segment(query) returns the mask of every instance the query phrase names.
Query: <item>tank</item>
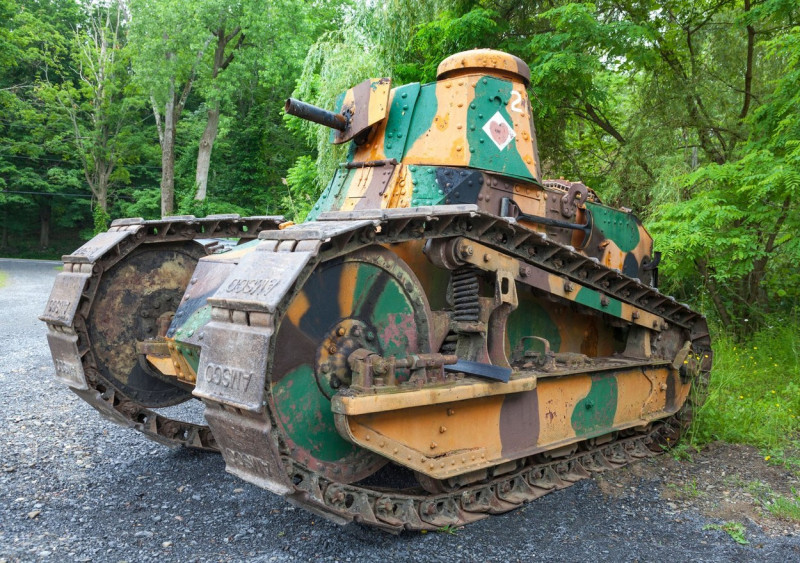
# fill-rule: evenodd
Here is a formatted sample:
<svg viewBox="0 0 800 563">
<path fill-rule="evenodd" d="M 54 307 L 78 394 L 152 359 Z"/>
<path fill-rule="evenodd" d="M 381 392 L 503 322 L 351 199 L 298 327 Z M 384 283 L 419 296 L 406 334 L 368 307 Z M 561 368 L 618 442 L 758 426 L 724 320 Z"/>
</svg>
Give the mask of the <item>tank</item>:
<svg viewBox="0 0 800 563">
<path fill-rule="evenodd" d="M 390 78 L 368 79 L 340 96 L 332 112 L 289 99 L 285 111 L 330 126 L 332 143 L 350 143 L 349 154 L 302 225 L 272 216 L 174 216 L 158 220 L 122 219 L 65 258 L 43 315 L 57 378 L 109 419 L 166 445 L 221 452 L 228 472 L 340 524 L 356 522 L 394 532 L 457 526 L 507 511 L 587 477 L 657 453 L 674 444 L 689 421 L 695 393 L 709 373 L 712 351 L 705 317 L 657 290 L 659 257 L 643 224 L 629 209 L 609 207 L 584 183 L 542 178 L 528 92 L 530 68 L 519 58 L 493 50 L 474 50 L 450 56 L 439 65 L 436 83 L 392 86 Z"/>
</svg>

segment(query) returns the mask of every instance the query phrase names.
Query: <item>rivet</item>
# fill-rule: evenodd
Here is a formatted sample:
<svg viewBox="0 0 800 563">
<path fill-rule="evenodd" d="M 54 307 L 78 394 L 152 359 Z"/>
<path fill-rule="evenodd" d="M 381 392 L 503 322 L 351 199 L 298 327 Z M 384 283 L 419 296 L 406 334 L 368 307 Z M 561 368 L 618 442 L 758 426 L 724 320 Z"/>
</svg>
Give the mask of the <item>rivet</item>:
<svg viewBox="0 0 800 563">
<path fill-rule="evenodd" d="M 343 327 L 339 327 L 337 330 L 337 335 L 340 336 L 344 336 L 346 332 L 345 328 Z"/>
<path fill-rule="evenodd" d="M 431 442 L 430 447 L 430 449 L 436 449 L 437 447 L 437 443 L 435 442 Z"/>
<path fill-rule="evenodd" d="M 451 408 L 448 408 L 447 411 L 447 415 L 450 416 L 454 415 L 455 414 L 455 410 Z"/>
<path fill-rule="evenodd" d="M 370 441 L 371 440 L 371 436 L 370 434 L 366 434 L 365 439 L 366 441 Z"/>
<path fill-rule="evenodd" d="M 439 432 L 441 433 L 445 433 L 447 430 L 445 426 L 440 426 Z"/>
</svg>

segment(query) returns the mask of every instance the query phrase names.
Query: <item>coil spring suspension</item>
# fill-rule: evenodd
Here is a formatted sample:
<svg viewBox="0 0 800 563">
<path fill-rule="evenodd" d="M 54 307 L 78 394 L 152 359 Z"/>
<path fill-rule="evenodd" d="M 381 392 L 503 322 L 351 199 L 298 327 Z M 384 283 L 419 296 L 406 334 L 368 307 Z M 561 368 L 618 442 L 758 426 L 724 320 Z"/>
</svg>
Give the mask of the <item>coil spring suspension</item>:
<svg viewBox="0 0 800 563">
<path fill-rule="evenodd" d="M 479 283 L 476 271 L 471 267 L 465 267 L 454 271 L 451 276 L 452 295 L 454 308 L 454 319 L 459 322 L 475 322 L 479 320 L 480 305 L 479 302 Z"/>
<path fill-rule="evenodd" d="M 475 322 L 479 320 L 479 283 L 476 270 L 469 266 L 453 271 L 451 275 L 451 294 L 453 302 L 453 319 L 458 322 Z M 451 331 L 445 338 L 440 350 L 444 354 L 452 354 L 456 352 L 459 335 Z"/>
</svg>

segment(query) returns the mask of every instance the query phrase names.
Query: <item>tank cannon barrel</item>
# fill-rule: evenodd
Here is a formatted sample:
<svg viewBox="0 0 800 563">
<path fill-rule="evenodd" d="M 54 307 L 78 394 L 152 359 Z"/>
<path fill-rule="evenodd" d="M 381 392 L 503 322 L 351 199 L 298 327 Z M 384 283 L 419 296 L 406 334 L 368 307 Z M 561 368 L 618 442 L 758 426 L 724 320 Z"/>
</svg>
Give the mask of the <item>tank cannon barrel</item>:
<svg viewBox="0 0 800 563">
<path fill-rule="evenodd" d="M 344 131 L 347 126 L 347 120 L 344 116 L 298 100 L 293 98 L 288 98 L 285 104 L 285 113 L 320 124 L 339 131 Z"/>
</svg>

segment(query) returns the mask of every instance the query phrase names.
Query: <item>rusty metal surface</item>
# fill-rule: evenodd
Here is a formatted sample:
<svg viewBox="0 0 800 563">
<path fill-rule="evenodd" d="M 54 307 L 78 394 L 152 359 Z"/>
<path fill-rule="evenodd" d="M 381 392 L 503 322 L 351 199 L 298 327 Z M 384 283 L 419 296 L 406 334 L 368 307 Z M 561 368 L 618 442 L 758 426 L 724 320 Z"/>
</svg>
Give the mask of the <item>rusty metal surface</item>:
<svg viewBox="0 0 800 563">
<path fill-rule="evenodd" d="M 508 510 L 523 502 L 583 477 L 593 468 L 607 466 L 598 459 L 606 458 L 611 465 L 628 462 L 632 452 L 647 456 L 646 442 L 666 432 L 674 435 L 674 423 L 660 423 L 648 434 L 613 443 L 600 453 L 584 454 L 556 463 L 534 465 L 523 473 L 506 475 L 488 485 L 463 489 L 440 497 L 381 492 L 357 486 L 337 484 L 308 469 L 291 458 L 290 452 L 282 450 L 269 412 L 263 411 L 249 416 L 240 411 L 234 416 L 218 408 L 211 417 L 219 427 L 219 437 L 230 446 L 226 459 L 232 471 L 246 479 L 286 495 L 295 502 L 340 521 L 359 520 L 387 530 L 412 529 L 432 529 L 444 522 L 463 523 L 493 512 Z M 432 238 L 467 235 L 504 252 L 586 284 L 601 287 L 610 295 L 636 302 L 646 310 L 657 311 L 672 323 L 688 326 L 702 339 L 704 321 L 700 316 L 649 288 L 616 273 L 597 268 L 594 262 L 568 248 L 506 221 L 472 211 L 443 220 L 426 213 L 403 215 L 384 220 L 378 233 L 372 220 L 364 222 L 360 228 L 332 236 L 332 244 L 313 260 L 325 260 L 336 254 L 346 254 L 371 242 L 411 240 L 423 233 Z M 116 391 L 101 393 L 85 391 L 80 394 L 107 415 L 142 431 L 155 439 L 169 443 L 183 443 L 197 447 L 217 447 L 208 429 L 183 426 L 172 436 L 163 434 L 164 422 L 156 415 L 138 406 L 129 409 L 119 408 Z M 275 309 L 281 315 L 296 294 L 295 288 L 289 291 Z M 315 261 L 309 261 L 297 279 L 303 280 L 314 267 Z M 240 405 L 255 408 L 257 399 L 249 396 Z M 223 318 L 232 322 L 239 309 L 230 309 Z M 265 241 L 277 255 L 278 245 L 284 242 Z M 269 326 L 268 319 L 256 317 L 257 326 Z M 275 441 L 283 469 L 275 464 Z M 284 473 L 294 475 L 289 486 L 283 478 Z M 234 330 L 249 330 L 244 323 Z M 247 444 L 236 441 L 247 435 Z M 213 403 L 213 393 L 208 393 L 209 404 Z M 337 244 L 336 236 L 346 239 Z"/>
<path fill-rule="evenodd" d="M 58 378 L 66 383 L 72 390 L 109 420 L 136 429 L 152 439 L 172 447 L 181 446 L 214 451 L 217 447 L 209 427 L 169 418 L 149 409 L 120 390 L 98 370 L 94 346 L 87 325 L 87 319 L 96 305 L 95 298 L 106 272 L 142 245 L 176 242 L 181 245 L 195 238 L 223 235 L 254 239 L 262 229 L 276 229 L 283 219 L 279 217 L 246 217 L 232 216 L 180 221 L 169 220 L 145 221 L 139 219 L 115 220 L 109 232 L 128 232 L 110 237 L 102 236 L 94 242 L 87 243 L 86 248 L 102 246 L 108 250 L 100 256 L 94 251 L 64 257 L 64 271 L 57 276 L 51 299 L 42 318 L 48 325 L 48 338 Z M 112 245 L 108 241 L 120 241 Z"/>
<path fill-rule="evenodd" d="M 213 306 L 235 308 L 272 313 L 300 273 L 314 256 L 314 252 L 273 252 L 256 250 L 245 257 L 231 272 L 213 296 L 208 299 L 208 303 Z"/>
<path fill-rule="evenodd" d="M 193 392 L 195 397 L 214 401 L 232 407 L 260 413 L 263 409 L 263 405 L 269 346 L 273 331 L 271 327 L 248 326 L 233 326 L 229 323 L 211 322 L 203 329 L 205 333 L 204 339 L 212 344 L 205 348 L 201 356 L 198 371 L 197 384 Z"/>
<path fill-rule="evenodd" d="M 590 471 L 602 470 L 625 463 L 631 459 L 632 452 L 639 456 L 648 455 L 647 443 L 665 435 L 674 436 L 679 422 L 658 422 L 649 433 L 610 443 L 605 448 L 544 466 L 536 464 L 529 474 L 535 476 L 532 483 L 519 475 L 501 478 L 484 487 L 462 489 L 445 497 L 411 496 L 385 492 L 379 494 L 367 488 L 341 484 L 332 476 L 323 476 L 318 467 L 310 470 L 309 460 L 288 449 L 281 449 L 281 456 L 287 471 L 293 471 L 294 492 L 286 497 L 319 514 L 345 521 L 356 519 L 384 529 L 429 529 L 444 522 L 464 523 L 490 512 L 502 512 L 556 488 L 586 477 Z M 680 306 L 667 308 L 674 301 L 662 297 L 654 290 L 618 274 L 598 267 L 596 263 L 566 247 L 509 222 L 472 211 L 449 220 L 439 220 L 428 213 L 404 214 L 399 209 L 397 215 L 388 214 L 377 230 L 373 224 L 363 224 L 360 232 L 349 230 L 331 238 L 331 244 L 322 248 L 315 260 L 324 262 L 337 255 L 346 255 L 369 242 L 394 242 L 417 236 L 420 232 L 429 238 L 451 237 L 457 234 L 479 241 L 495 249 L 576 281 L 603 289 L 604 293 L 636 302 L 645 310 L 657 311 L 671 322 L 690 325 L 704 322 L 701 317 Z M 286 304 L 292 303 L 303 285 L 299 284 L 283 298 Z M 271 410 L 260 415 L 266 423 L 274 418 Z M 257 482 L 260 477 L 235 469 L 242 475 Z M 283 314 L 288 305 L 277 304 L 276 314 Z M 573 372 L 586 371 L 586 366 L 575 366 Z M 401 443 L 393 445 L 400 452 L 404 451 Z M 312 271 L 315 266 L 312 261 L 305 270 Z M 609 369 L 598 364 L 591 369 Z M 378 215 L 371 215 L 373 221 L 380 220 Z M 308 275 L 300 274 L 298 283 Z M 276 407 L 268 400 L 270 410 Z"/>
<path fill-rule="evenodd" d="M 62 272 L 56 279 L 44 312 L 39 319 L 51 324 L 65 327 L 72 326 L 81 297 L 91 275 L 90 273 L 84 273 Z"/>
<path fill-rule="evenodd" d="M 278 451 L 278 435 L 268 420 L 263 418 L 252 418 L 232 410 L 226 410 L 212 405 L 207 408 L 205 415 L 214 434 L 221 446 L 220 450 L 226 462 L 227 470 L 244 479 L 279 495 L 285 495 L 293 491 L 294 487 L 285 470 Z"/>
<path fill-rule="evenodd" d="M 48 332 L 47 337 L 55 368 L 55 374 L 57 379 L 75 389 L 82 390 L 88 389 L 80 354 L 77 344 L 78 340 L 78 335 L 71 331 L 55 330 L 51 328 Z"/>
</svg>

